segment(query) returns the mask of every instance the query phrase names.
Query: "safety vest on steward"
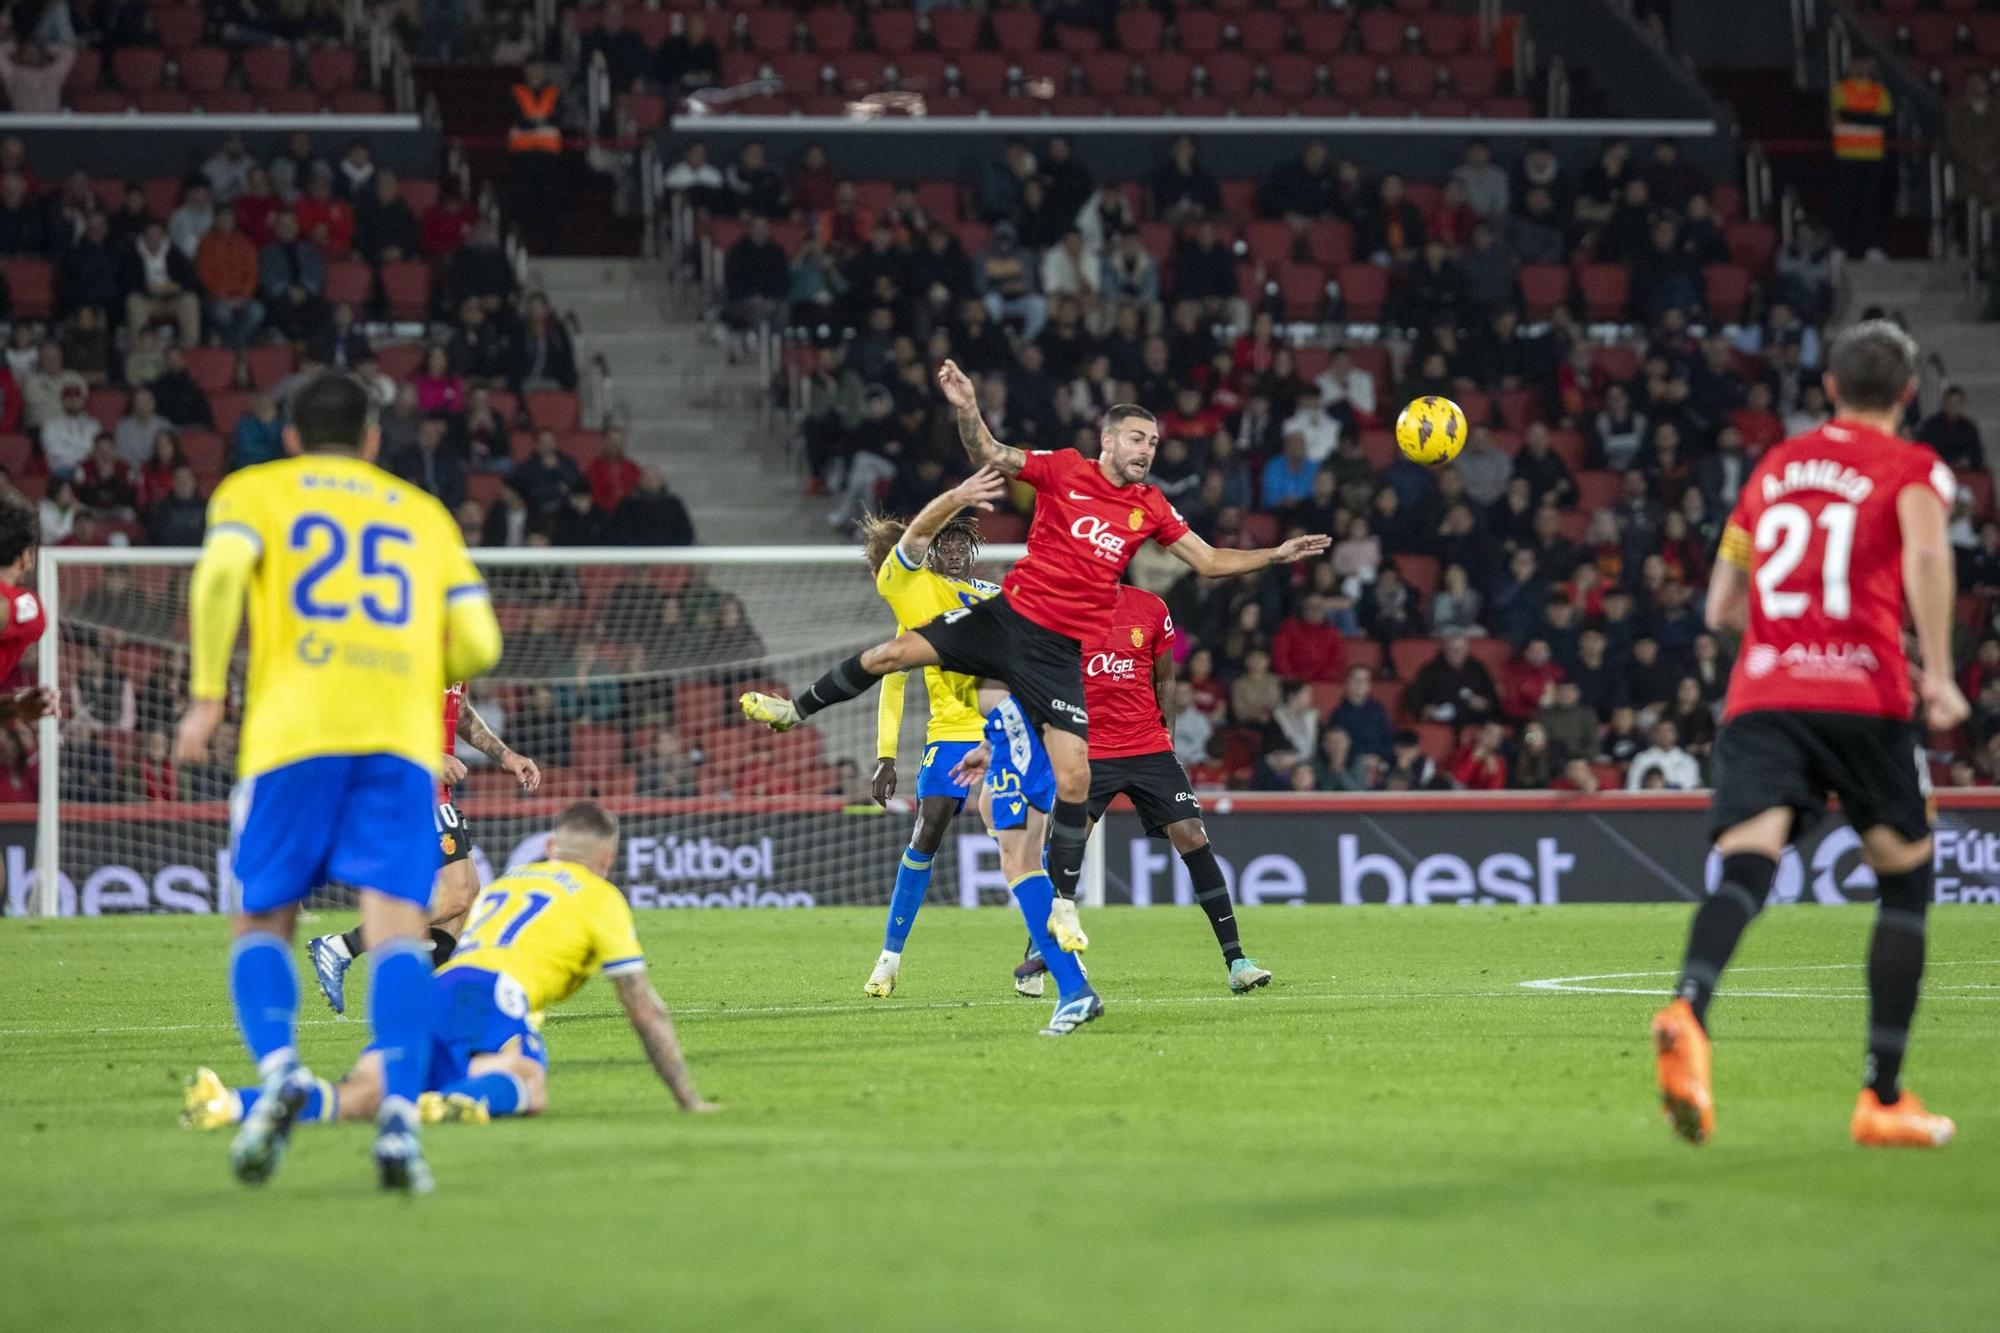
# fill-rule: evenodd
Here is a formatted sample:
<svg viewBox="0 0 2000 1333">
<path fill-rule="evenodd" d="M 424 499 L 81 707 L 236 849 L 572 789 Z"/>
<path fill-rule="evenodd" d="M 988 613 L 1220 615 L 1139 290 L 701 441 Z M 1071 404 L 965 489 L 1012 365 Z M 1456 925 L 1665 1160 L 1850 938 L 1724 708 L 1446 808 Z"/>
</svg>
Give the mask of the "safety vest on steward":
<svg viewBox="0 0 2000 1333">
<path fill-rule="evenodd" d="M 534 88 L 524 82 L 513 85 L 511 90 L 516 109 L 514 121 L 508 133 L 508 150 L 515 153 L 526 152 L 560 153 L 562 148 L 561 132 L 554 124 L 560 89 L 553 81 Z"/>
<path fill-rule="evenodd" d="M 1836 85 L 1831 94 L 1834 154 L 1840 160 L 1880 162 L 1885 158 L 1887 131 L 1893 110 L 1891 97 L 1886 85 L 1874 79 L 1848 78 Z"/>
</svg>

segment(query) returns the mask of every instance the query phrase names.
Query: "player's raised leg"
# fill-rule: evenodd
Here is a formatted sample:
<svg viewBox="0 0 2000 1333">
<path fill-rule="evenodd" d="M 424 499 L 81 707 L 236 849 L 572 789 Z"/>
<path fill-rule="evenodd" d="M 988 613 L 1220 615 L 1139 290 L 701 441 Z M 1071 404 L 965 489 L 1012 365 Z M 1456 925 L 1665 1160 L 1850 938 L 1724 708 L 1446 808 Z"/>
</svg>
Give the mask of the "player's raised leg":
<svg viewBox="0 0 2000 1333">
<path fill-rule="evenodd" d="M 1050 724 L 1043 729 L 1043 740 L 1055 781 L 1055 802 L 1050 818 L 1046 876 L 1054 891 L 1047 928 L 1061 951 L 1078 954 L 1088 948 L 1088 938 L 1081 926 L 1075 900 L 1080 880 L 1088 834 L 1087 804 L 1090 786 L 1090 769 L 1087 738 Z"/>
<path fill-rule="evenodd" d="M 776 731 L 788 731 L 824 708 L 857 698 L 888 673 L 939 664 L 937 652 L 922 635 L 911 630 L 842 661 L 793 699 L 755 691 L 742 694 L 739 704 L 745 716 Z"/>
</svg>

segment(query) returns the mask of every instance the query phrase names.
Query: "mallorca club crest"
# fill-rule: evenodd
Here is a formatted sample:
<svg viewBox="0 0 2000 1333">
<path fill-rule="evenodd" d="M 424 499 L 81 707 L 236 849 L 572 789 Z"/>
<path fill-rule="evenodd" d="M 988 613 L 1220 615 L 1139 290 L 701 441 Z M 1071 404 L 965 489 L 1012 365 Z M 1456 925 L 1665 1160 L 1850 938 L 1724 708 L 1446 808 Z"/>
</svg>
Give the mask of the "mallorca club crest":
<svg viewBox="0 0 2000 1333">
<path fill-rule="evenodd" d="M 1138 648 L 1142 647 L 1144 643 L 1144 632 L 1142 628 L 1135 626 L 1130 629 L 1130 637 L 1133 648 Z"/>
<path fill-rule="evenodd" d="M 1144 513 L 1142 509 L 1136 506 L 1131 509 L 1127 520 L 1129 528 L 1133 531 L 1138 531 L 1144 526 Z"/>
</svg>

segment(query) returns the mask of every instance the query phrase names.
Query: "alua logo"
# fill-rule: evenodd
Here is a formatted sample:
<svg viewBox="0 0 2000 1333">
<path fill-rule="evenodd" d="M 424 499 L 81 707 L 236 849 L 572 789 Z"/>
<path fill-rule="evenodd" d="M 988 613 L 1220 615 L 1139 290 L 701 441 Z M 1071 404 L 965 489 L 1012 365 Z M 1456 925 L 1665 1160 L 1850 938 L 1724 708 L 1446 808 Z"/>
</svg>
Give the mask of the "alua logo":
<svg viewBox="0 0 2000 1333">
<path fill-rule="evenodd" d="M 1070 529 L 1071 535 L 1087 542 L 1107 554 L 1115 556 L 1123 554 L 1128 539 L 1112 531 L 1109 523 L 1099 517 L 1084 515 L 1075 520 Z"/>
<path fill-rule="evenodd" d="M 1781 651 L 1770 645 L 1757 645 L 1751 649 L 1746 660 L 1746 670 L 1751 677 L 1762 677 L 1777 669 L 1806 676 L 1842 676 L 1879 671 L 1880 661 L 1867 644 L 1794 644 Z"/>
</svg>

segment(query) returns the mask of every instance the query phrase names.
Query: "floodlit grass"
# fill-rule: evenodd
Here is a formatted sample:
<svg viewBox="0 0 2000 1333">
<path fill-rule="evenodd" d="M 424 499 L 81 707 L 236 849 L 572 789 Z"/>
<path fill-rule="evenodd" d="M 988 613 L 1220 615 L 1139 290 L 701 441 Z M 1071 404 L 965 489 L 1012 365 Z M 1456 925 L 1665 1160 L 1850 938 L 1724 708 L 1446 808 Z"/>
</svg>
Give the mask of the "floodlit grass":
<svg viewBox="0 0 2000 1333">
<path fill-rule="evenodd" d="M 1035 1036 L 1051 1005 L 1010 994 L 1020 929 L 1009 913 L 930 908 L 915 933 L 896 999 L 864 1002 L 859 991 L 879 944 L 879 911 L 641 913 L 641 932 L 715 1117 L 681 1117 L 648 1069 L 607 985 L 594 983 L 549 1022 L 552 1111 L 541 1120 L 429 1131 L 439 1193 L 415 1202 L 377 1196 L 364 1126 L 302 1127 L 280 1177 L 256 1191 L 228 1178 L 225 1139 L 178 1129 L 179 1076 L 202 1062 L 249 1081 L 223 992 L 225 924 L 200 918 L 0 923 L 0 1241 L 7 1259 L 2 1323 L 11 1328 L 862 1329 L 1987 1329 L 2000 1318 L 2000 911 L 1946 907 L 1933 914 L 1931 983 L 1913 1042 L 1908 1081 L 1960 1125 L 1960 1142 L 1940 1153 L 1862 1152 L 1845 1138 L 1861 1054 L 1866 910 L 1776 910 L 1754 927 L 1715 1014 L 1719 1132 L 1704 1150 L 1674 1142 L 1655 1111 L 1645 1027 L 1653 996 L 1523 988 L 1535 979 L 1636 972 L 1575 985 L 1664 991 L 1685 935 L 1686 908 L 1570 907 L 1547 910 L 1251 909 L 1245 939 L 1279 979 L 1264 993 L 1231 997 L 1204 921 L 1193 909 L 1105 910 L 1088 916 L 1106 1019 L 1061 1042 Z M 301 957 L 305 1058 L 335 1076 L 367 1039 L 363 1023 L 330 1018 Z M 349 1011 L 365 1013 L 360 968 Z"/>
</svg>

